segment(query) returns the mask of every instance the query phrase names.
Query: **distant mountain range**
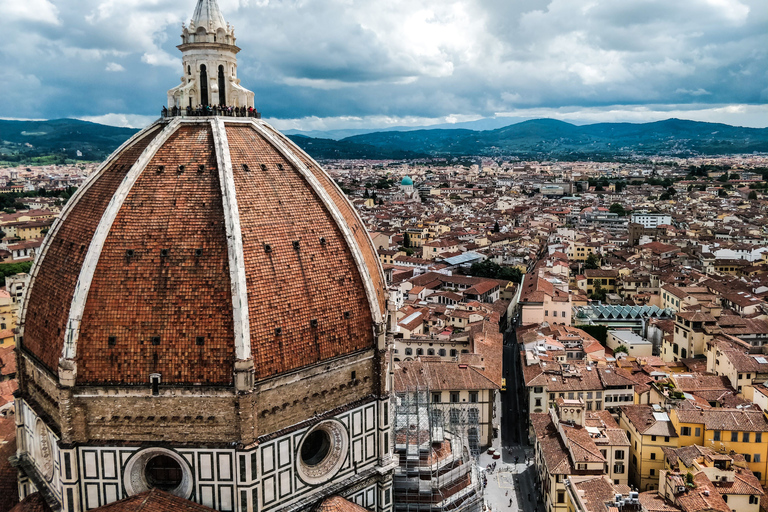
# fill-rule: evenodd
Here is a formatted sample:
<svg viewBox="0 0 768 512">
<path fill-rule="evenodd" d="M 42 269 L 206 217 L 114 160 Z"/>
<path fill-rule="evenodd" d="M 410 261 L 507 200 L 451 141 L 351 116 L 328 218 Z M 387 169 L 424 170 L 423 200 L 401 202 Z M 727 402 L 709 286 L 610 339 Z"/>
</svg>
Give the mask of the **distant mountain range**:
<svg viewBox="0 0 768 512">
<path fill-rule="evenodd" d="M 0 120 L 0 161 L 28 163 L 36 158 L 57 155 L 63 158 L 93 161 L 99 161 L 105 158 L 138 130 L 134 129 L 114 127 L 72 119 L 57 119 L 45 121 L 18 121 Z"/>
<path fill-rule="evenodd" d="M 525 159 L 559 159 L 563 160 L 623 158 L 637 156 L 689 156 L 768 152 L 768 128 L 760 129 L 674 119 L 643 124 L 620 123 L 603 123 L 580 126 L 551 119 L 539 119 L 521 122 L 500 128 L 487 130 L 449 129 L 431 129 L 377 132 L 354 135 L 338 140 L 294 134 L 288 136 L 312 156 L 319 159 L 399 159 L 433 157 L 494 156 L 515 156 Z M 69 158 L 101 160 L 138 130 L 113 127 L 69 119 L 46 121 L 0 121 L 0 160 L 13 161 L 14 154 L 21 159 L 48 154 L 62 154 Z"/>
</svg>

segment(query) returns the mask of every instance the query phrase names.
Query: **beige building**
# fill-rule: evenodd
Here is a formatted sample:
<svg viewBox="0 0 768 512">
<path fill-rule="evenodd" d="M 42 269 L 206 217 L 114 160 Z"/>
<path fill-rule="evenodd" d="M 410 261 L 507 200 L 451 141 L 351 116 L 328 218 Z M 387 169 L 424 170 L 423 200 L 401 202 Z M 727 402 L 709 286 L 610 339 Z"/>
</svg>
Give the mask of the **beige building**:
<svg viewBox="0 0 768 512">
<path fill-rule="evenodd" d="M 552 283 L 533 274 L 525 274 L 518 306 L 520 310 L 520 325 L 547 323 L 571 325 L 572 317 L 572 311 L 571 296 L 567 289 L 567 281 L 556 286 Z"/>
<path fill-rule="evenodd" d="M 484 366 L 426 359 L 396 363 L 393 384 L 395 393 L 407 393 L 416 390 L 426 390 L 429 394 L 429 403 L 432 421 L 443 426 L 447 430 L 456 433 L 466 432 L 470 444 L 477 443 L 481 446 L 489 446 L 493 440 L 494 418 L 496 414 L 494 407 L 494 395 L 500 388 L 490 377 Z"/>
<path fill-rule="evenodd" d="M 653 346 L 651 342 L 640 336 L 630 330 L 615 330 L 607 332 L 606 346 L 616 352 L 619 347 L 626 348 L 626 352 L 629 356 L 638 357 L 648 357 L 652 356 L 652 350 Z"/>
</svg>

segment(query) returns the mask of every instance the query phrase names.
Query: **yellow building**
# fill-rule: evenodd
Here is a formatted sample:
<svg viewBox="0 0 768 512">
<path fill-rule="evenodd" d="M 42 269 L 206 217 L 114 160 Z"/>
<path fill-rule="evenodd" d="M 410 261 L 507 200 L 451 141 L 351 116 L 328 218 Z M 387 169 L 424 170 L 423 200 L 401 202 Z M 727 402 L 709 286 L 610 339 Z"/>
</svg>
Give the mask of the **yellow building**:
<svg viewBox="0 0 768 512">
<path fill-rule="evenodd" d="M 746 465 L 763 485 L 768 484 L 768 421 L 762 411 L 756 410 L 722 408 L 701 410 L 697 409 L 683 410 L 678 408 L 670 411 L 669 416 L 679 436 L 679 446 L 687 446 L 695 444 L 710 448 L 716 452 L 727 453 L 734 452 L 744 456 Z"/>
<path fill-rule="evenodd" d="M 644 405 L 632 405 L 619 408 L 619 423 L 621 428 L 625 430 L 630 444 L 630 456 L 629 461 L 630 477 L 629 481 L 642 492 L 658 489 L 660 471 L 664 469 L 664 455 L 663 448 L 678 447 L 678 434 L 668 414 L 658 406 Z"/>
<path fill-rule="evenodd" d="M 572 241 L 567 250 L 567 255 L 570 261 L 586 261 L 590 255 L 597 252 L 596 246 L 589 242 L 580 242 Z"/>
</svg>

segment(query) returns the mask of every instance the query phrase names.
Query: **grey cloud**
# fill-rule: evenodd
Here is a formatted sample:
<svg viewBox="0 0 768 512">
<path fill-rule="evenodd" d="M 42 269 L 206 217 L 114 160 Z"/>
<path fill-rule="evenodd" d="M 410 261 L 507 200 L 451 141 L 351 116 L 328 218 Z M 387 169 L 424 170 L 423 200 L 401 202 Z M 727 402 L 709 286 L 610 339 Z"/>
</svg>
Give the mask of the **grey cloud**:
<svg viewBox="0 0 768 512">
<path fill-rule="evenodd" d="M 240 75 L 243 85 L 255 90 L 258 107 L 272 117 L 407 116 L 438 118 L 453 114 L 487 116 L 520 108 L 586 108 L 614 105 L 709 103 L 716 105 L 765 103 L 768 62 L 768 13 L 762 0 L 708 2 L 704 0 L 600 0 L 588 4 L 580 0 L 408 0 L 349 2 L 338 0 L 275 1 L 219 0 L 226 18 L 235 25 L 240 52 Z M 180 24 L 191 15 L 195 0 L 159 0 L 151 2 L 120 0 L 52 0 L 59 24 L 18 18 L 0 43 L 0 52 L 5 66 L 0 79 L 10 98 L 0 109 L 0 117 L 100 116 L 107 113 L 153 115 L 165 99 L 165 91 L 178 83 L 181 70 L 177 68 Z"/>
</svg>

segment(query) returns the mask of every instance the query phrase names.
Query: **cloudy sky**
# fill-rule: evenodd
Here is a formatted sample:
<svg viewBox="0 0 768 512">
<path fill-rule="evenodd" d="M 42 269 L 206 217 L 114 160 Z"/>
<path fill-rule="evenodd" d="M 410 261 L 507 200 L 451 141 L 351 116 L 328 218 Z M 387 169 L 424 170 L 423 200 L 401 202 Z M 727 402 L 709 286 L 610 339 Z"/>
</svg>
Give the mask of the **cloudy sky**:
<svg viewBox="0 0 768 512">
<path fill-rule="evenodd" d="M 484 118 L 557 118 L 579 124 L 604 121 L 638 122 L 676 117 L 758 127 L 768 127 L 768 9 L 762 0 L 218 0 L 223 14 L 235 26 L 240 48 L 238 73 L 243 85 L 255 91 L 257 107 L 279 128 L 313 130 L 423 125 L 469 121 Z M 142 126 L 155 118 L 166 99 L 166 91 L 179 83 L 182 70 L 178 45 L 182 21 L 188 21 L 197 0 L 0 0 L 0 18 L 3 22 L 0 117 L 37 119 L 75 117 L 120 125 Z"/>
</svg>

